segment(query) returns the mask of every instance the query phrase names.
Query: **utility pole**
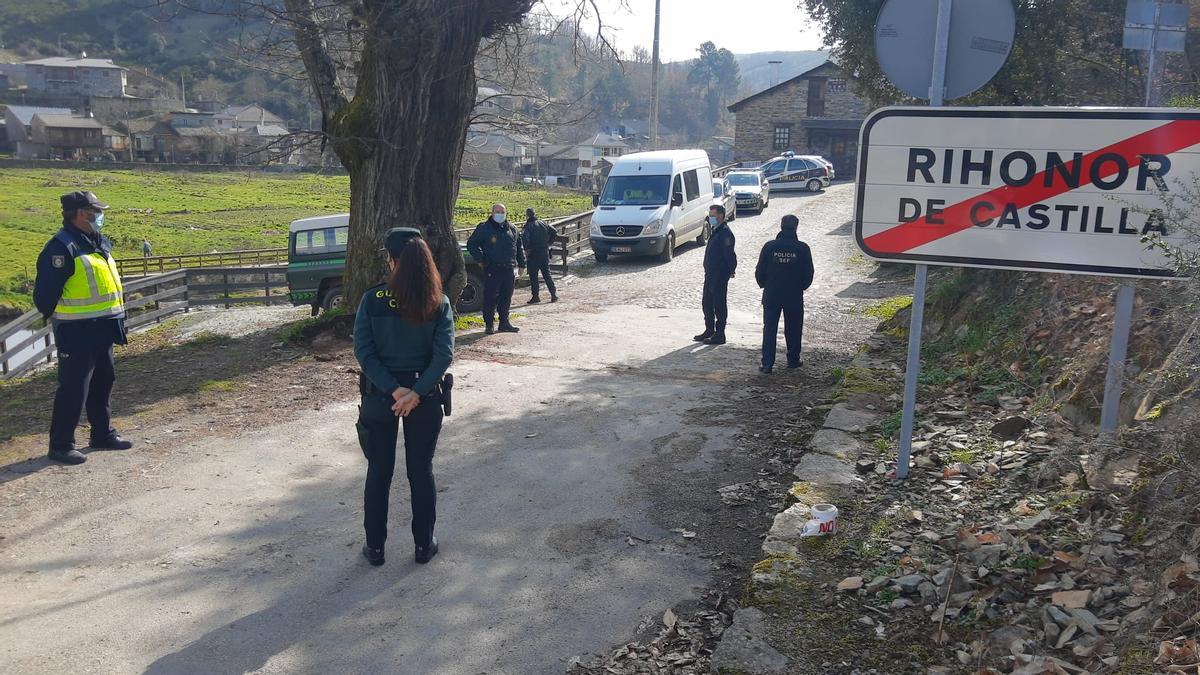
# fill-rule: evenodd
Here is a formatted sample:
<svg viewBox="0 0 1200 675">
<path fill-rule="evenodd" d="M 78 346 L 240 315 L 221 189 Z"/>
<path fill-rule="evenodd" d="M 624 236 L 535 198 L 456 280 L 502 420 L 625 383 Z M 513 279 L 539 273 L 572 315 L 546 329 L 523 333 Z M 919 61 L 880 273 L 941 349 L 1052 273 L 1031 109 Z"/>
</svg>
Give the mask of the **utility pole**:
<svg viewBox="0 0 1200 675">
<path fill-rule="evenodd" d="M 182 106 L 185 110 L 187 109 L 186 98 L 186 91 L 185 87 L 184 76 L 182 72 L 180 74 L 181 94 Z"/>
<path fill-rule="evenodd" d="M 655 18 L 652 54 L 652 89 L 650 119 L 649 126 L 651 150 L 658 149 L 659 96 L 660 43 L 660 20 L 661 0 L 655 0 Z"/>
</svg>

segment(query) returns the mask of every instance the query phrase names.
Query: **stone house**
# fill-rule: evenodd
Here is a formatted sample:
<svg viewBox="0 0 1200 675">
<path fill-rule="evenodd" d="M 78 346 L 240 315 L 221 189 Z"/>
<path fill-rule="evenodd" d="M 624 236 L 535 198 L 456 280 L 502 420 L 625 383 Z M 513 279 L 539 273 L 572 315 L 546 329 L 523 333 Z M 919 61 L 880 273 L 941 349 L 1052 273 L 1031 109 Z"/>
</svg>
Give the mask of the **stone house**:
<svg viewBox="0 0 1200 675">
<path fill-rule="evenodd" d="M 38 149 L 32 147 L 32 127 L 33 119 L 37 114 L 60 115 L 71 115 L 71 110 L 67 108 L 7 105 L 5 114 L 8 142 L 12 150 L 20 157 L 33 157 L 40 156 Z"/>
<path fill-rule="evenodd" d="M 860 128 L 870 109 L 869 104 L 854 92 L 854 82 L 834 61 L 827 61 L 790 79 L 731 104 L 728 109 L 736 115 L 735 146 L 735 161 L 754 163 L 764 162 L 789 150 L 802 154 L 816 154 L 824 156 L 832 162 L 839 177 L 850 178 L 854 176 L 857 162 L 857 145 Z"/>
<path fill-rule="evenodd" d="M 41 150 L 35 157 L 42 158 L 76 160 L 84 160 L 100 154 L 104 149 L 103 126 L 93 118 L 39 113 L 32 118 L 32 144 Z"/>
<path fill-rule="evenodd" d="M 214 116 L 217 128 L 238 131 L 251 129 L 257 125 L 276 125 L 286 127 L 286 121 L 257 103 L 247 105 L 230 105 Z"/>
<path fill-rule="evenodd" d="M 84 55 L 79 58 L 65 57 L 51 57 L 25 62 L 25 77 L 28 88 L 31 92 L 70 95 L 101 96 L 120 97 L 126 95 L 127 69 L 116 65 L 110 60 L 88 58 Z"/>
</svg>

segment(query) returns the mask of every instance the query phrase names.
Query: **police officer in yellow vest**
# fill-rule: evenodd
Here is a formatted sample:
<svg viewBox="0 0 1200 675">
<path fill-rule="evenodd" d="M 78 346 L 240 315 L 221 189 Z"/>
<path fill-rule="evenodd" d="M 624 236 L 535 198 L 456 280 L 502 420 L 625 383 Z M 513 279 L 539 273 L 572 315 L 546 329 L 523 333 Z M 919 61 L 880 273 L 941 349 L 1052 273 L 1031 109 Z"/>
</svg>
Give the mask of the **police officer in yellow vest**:
<svg viewBox="0 0 1200 675">
<path fill-rule="evenodd" d="M 58 381 L 49 435 L 49 459 L 69 464 L 82 464 L 87 457 L 75 448 L 75 431 L 84 409 L 91 428 L 90 448 L 122 450 L 132 447 L 132 443 L 121 438 L 111 425 L 110 395 L 115 381 L 113 344 L 126 344 L 125 316 L 122 285 L 116 264 L 111 256 L 112 244 L 101 232 L 107 206 L 91 192 L 74 192 L 61 196 L 63 226 L 46 244 L 38 259 L 34 295 L 35 306 L 52 325 L 59 358 Z"/>
</svg>

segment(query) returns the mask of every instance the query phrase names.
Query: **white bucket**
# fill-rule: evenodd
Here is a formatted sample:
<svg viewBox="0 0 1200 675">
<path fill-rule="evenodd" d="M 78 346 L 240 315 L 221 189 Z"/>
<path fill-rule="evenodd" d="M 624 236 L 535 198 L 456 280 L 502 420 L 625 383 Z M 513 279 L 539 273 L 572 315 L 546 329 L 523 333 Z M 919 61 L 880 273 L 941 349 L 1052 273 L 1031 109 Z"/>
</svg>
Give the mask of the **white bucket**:
<svg viewBox="0 0 1200 675">
<path fill-rule="evenodd" d="M 806 522 L 801 529 L 800 535 L 804 537 L 823 536 L 836 533 L 837 527 L 838 510 L 836 506 L 826 503 L 818 503 L 811 508 L 811 519 Z"/>
</svg>

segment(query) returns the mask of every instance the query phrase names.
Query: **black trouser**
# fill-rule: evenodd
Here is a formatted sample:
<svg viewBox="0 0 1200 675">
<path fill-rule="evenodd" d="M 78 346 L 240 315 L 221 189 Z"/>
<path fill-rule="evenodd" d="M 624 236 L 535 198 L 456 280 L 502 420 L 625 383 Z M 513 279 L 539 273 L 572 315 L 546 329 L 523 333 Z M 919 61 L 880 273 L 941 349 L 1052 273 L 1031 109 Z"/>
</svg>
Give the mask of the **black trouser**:
<svg viewBox="0 0 1200 675">
<path fill-rule="evenodd" d="M 540 295 L 539 278 L 539 273 L 544 280 L 547 287 L 552 298 L 557 297 L 556 286 L 549 269 L 549 257 L 528 257 L 527 262 L 531 282 L 532 292 L 532 298 L 538 299 Z"/>
<path fill-rule="evenodd" d="M 391 395 L 377 392 L 362 396 L 357 429 L 361 446 L 368 461 L 368 468 L 364 493 L 364 525 L 367 545 L 373 548 L 382 548 L 387 537 L 387 519 L 390 489 L 395 467 L 398 427 L 402 419 L 407 477 L 409 482 L 413 515 L 411 528 L 415 545 L 423 548 L 430 544 L 436 518 L 436 489 L 432 468 L 432 462 L 443 419 L 443 411 L 436 396 L 423 397 L 421 403 L 405 418 L 398 418 L 391 410 L 394 400 Z"/>
<path fill-rule="evenodd" d="M 704 280 L 702 302 L 706 332 L 715 332 L 719 334 L 724 334 L 726 327 L 728 312 L 727 297 L 729 277 L 705 274 Z"/>
<path fill-rule="evenodd" d="M 115 433 L 111 425 L 111 408 L 110 399 L 115 379 L 115 369 L 112 343 L 66 348 L 59 342 L 58 385 L 54 401 L 49 438 L 50 450 L 71 450 L 74 446 L 75 438 L 74 434 L 84 408 L 91 428 L 91 442 L 105 441 Z"/>
<path fill-rule="evenodd" d="M 498 311 L 501 326 L 509 325 L 509 312 L 515 284 L 515 280 L 512 267 L 488 264 L 486 268 L 486 274 L 483 303 L 483 317 L 487 325 L 492 325 Z"/>
<path fill-rule="evenodd" d="M 796 306 L 764 305 L 764 319 L 762 353 L 762 365 L 766 368 L 773 368 L 776 359 L 778 330 L 781 312 L 784 318 L 785 324 L 784 330 L 788 365 L 800 363 L 802 344 L 802 336 L 804 320 L 804 308 L 801 304 Z"/>
</svg>

